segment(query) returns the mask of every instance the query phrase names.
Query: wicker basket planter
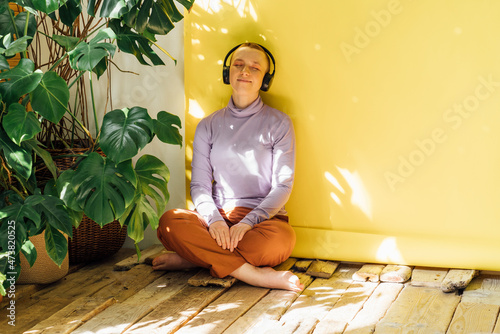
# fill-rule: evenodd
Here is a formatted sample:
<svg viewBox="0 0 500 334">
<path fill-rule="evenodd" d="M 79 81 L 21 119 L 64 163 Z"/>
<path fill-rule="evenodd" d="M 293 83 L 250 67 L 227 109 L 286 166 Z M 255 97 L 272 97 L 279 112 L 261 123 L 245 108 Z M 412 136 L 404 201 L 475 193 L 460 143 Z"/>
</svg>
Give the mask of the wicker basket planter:
<svg viewBox="0 0 500 334">
<path fill-rule="evenodd" d="M 123 246 L 127 233 L 126 227 L 121 227 L 119 222 L 115 221 L 106 225 L 102 228 L 91 219 L 84 215 L 82 221 L 77 229 L 73 228 L 73 237 L 69 239 L 68 246 L 69 260 L 70 264 L 90 262 L 96 260 L 105 258 L 114 254 Z M 46 149 L 51 155 L 58 169 L 62 171 L 69 169 L 75 164 L 78 154 L 82 154 L 88 151 L 88 148 L 77 148 Z M 42 185 L 48 181 L 52 176 L 45 166 L 41 166 L 37 171 L 37 181 Z M 98 149 L 98 153 L 104 156 L 103 152 Z"/>
<path fill-rule="evenodd" d="M 37 258 L 33 266 L 31 268 L 25 257 L 21 253 L 21 273 L 17 281 L 18 284 L 46 284 L 54 282 L 62 278 L 67 275 L 69 268 L 69 259 L 67 255 L 60 268 L 50 258 L 46 251 L 45 242 L 45 231 L 40 234 L 30 237 L 30 240 L 36 248 L 37 254 Z"/>
<path fill-rule="evenodd" d="M 73 228 L 73 238 L 69 239 L 68 246 L 69 260 L 71 264 L 90 262 L 96 260 L 105 258 L 114 254 L 123 246 L 127 233 L 126 226 L 122 227 L 118 221 L 110 223 L 101 228 L 99 225 L 89 218 L 84 216 L 78 228 Z"/>
</svg>

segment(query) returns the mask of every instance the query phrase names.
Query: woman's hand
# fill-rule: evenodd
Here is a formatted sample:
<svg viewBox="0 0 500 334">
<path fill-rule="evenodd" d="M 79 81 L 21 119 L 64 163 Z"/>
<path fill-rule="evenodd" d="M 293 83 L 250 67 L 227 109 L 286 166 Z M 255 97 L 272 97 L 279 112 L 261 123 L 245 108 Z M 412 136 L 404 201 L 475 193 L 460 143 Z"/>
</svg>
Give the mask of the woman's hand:
<svg viewBox="0 0 500 334">
<path fill-rule="evenodd" d="M 245 223 L 239 223 L 232 226 L 229 231 L 230 237 L 230 246 L 229 248 L 232 253 L 235 248 L 236 248 L 238 244 L 242 239 L 246 232 L 252 229 L 252 226 L 249 225 Z"/>
<path fill-rule="evenodd" d="M 209 226 L 209 232 L 212 238 L 216 240 L 217 244 L 223 248 L 221 249 L 226 249 L 230 248 L 231 241 L 230 238 L 229 228 L 226 222 L 224 221 L 216 221 Z"/>
</svg>

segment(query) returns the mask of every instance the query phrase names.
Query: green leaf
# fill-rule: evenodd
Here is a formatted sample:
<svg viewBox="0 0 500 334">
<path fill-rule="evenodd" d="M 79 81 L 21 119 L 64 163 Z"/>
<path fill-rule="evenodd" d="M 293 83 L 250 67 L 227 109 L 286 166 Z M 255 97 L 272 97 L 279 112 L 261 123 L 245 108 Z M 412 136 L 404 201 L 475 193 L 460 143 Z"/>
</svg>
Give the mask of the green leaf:
<svg viewBox="0 0 500 334">
<path fill-rule="evenodd" d="M 6 56 L 0 55 L 0 71 L 5 70 L 10 70 L 10 65 L 5 57 Z"/>
<path fill-rule="evenodd" d="M 14 251 L 15 255 L 19 254 L 23 245 L 28 238 L 28 234 L 26 229 L 26 225 L 19 220 L 15 220 L 14 216 L 10 215 L 6 218 L 3 218 L 1 222 L 0 229 L 0 245 L 1 249 L 6 250 L 13 250 L 9 245 L 9 240 L 12 240 L 12 237 L 15 241 L 15 247 Z"/>
<path fill-rule="evenodd" d="M 123 225 L 127 225 L 127 235 L 137 243 L 144 239 L 144 231 L 148 223 L 149 224 L 157 226 L 159 221 L 159 217 L 148 201 L 144 195 L 139 195 L 136 199 L 133 204 L 128 207 L 126 212 L 120 219 L 120 223 Z"/>
<path fill-rule="evenodd" d="M 114 110 L 105 114 L 102 125 L 100 140 L 101 147 L 103 151 L 109 158 L 117 163 L 127 160 L 133 157 L 147 144 L 153 139 L 153 122 L 146 109 L 139 107 L 134 107 L 129 110 L 128 108 Z"/>
<path fill-rule="evenodd" d="M 168 34 L 174 27 L 174 26 L 166 11 L 162 5 L 156 2 L 153 4 L 151 12 L 147 26 L 147 30 L 155 34 L 164 35 Z"/>
<path fill-rule="evenodd" d="M 68 249 L 68 245 L 66 237 L 60 232 L 55 228 L 54 228 L 47 224 L 45 231 L 45 244 L 47 252 L 50 258 L 59 266 L 62 264 L 67 254 Z"/>
<path fill-rule="evenodd" d="M 23 253 L 27 260 L 30 266 L 31 268 L 35 262 L 35 261 L 37 258 L 37 253 L 36 249 L 31 241 L 28 239 L 23 245 L 21 248 L 22 253 Z"/>
<path fill-rule="evenodd" d="M 35 139 L 31 139 L 33 140 L 28 140 L 23 142 L 24 145 L 28 147 L 40 157 L 41 157 L 44 162 L 45 165 L 52 175 L 54 179 L 57 179 L 57 168 L 54 162 L 50 153 L 41 147 L 41 144 Z"/>
<path fill-rule="evenodd" d="M 31 0 L 34 7 L 36 9 L 47 14 L 54 12 L 54 11 L 59 9 L 62 5 L 66 3 L 67 0 Z"/>
<path fill-rule="evenodd" d="M 34 15 L 38 15 L 37 11 L 34 7 L 32 0 L 15 0 L 13 1 L 9 1 L 15 3 L 22 7 Z"/>
<path fill-rule="evenodd" d="M 101 41 L 107 38 L 113 39 L 117 37 L 110 28 L 107 28 L 100 31 L 89 43 L 83 41 L 78 44 L 72 51 L 68 52 L 71 66 L 74 69 L 84 71 L 92 71 L 104 57 L 113 56 L 116 49 L 115 45 Z"/>
<path fill-rule="evenodd" d="M 96 65 L 92 71 L 96 74 L 98 79 L 105 73 L 108 67 L 108 60 L 105 56 L 105 58 L 102 58 L 100 62 Z"/>
<path fill-rule="evenodd" d="M 179 131 L 180 128 L 182 128 L 180 118 L 177 116 L 164 111 L 160 111 L 157 116 L 157 120 L 154 120 L 154 129 L 155 133 L 162 142 L 170 144 L 182 146 L 182 137 Z"/>
<path fill-rule="evenodd" d="M 153 65 L 164 65 L 164 63 L 161 59 L 153 50 L 150 46 L 150 42 L 147 38 L 132 31 L 130 27 L 126 26 L 122 26 L 120 20 L 111 20 L 109 25 L 111 29 L 112 28 L 116 35 L 118 48 L 122 51 L 134 55 L 141 64 L 146 65 L 150 65 L 145 61 L 144 56 L 150 59 Z"/>
<path fill-rule="evenodd" d="M 70 169 L 63 172 L 56 181 L 55 186 L 59 198 L 62 199 L 67 207 L 72 209 L 75 211 L 81 211 L 82 207 L 78 203 L 76 200 L 76 191 L 73 185 L 72 180 L 74 178 L 76 171 Z"/>
<path fill-rule="evenodd" d="M 133 204 L 130 205 L 120 219 L 121 225 L 127 225 L 128 234 L 136 243 L 142 240 L 144 236 L 144 231 L 149 224 L 153 230 L 157 229 L 159 222 L 159 218 L 164 211 L 167 203 L 169 199 L 169 195 L 167 186 L 170 176 L 168 168 L 164 163 L 154 156 L 148 155 L 143 155 L 137 162 L 135 169 L 138 179 L 136 195 Z M 153 199 L 156 205 L 156 211 L 151 205 L 149 199 Z"/>
<path fill-rule="evenodd" d="M 82 11 L 81 1 L 79 0 L 68 0 L 64 5 L 59 8 L 59 15 L 62 23 L 70 27 L 72 27 L 74 22 L 78 16 L 79 16 Z"/>
<path fill-rule="evenodd" d="M 0 220 L 7 221 L 13 221 L 28 226 L 29 221 L 33 221 L 37 228 L 40 227 L 41 221 L 40 213 L 33 207 L 44 199 L 37 195 L 29 196 L 29 197 L 23 202 L 15 202 L 10 205 L 3 208 L 0 212 Z"/>
<path fill-rule="evenodd" d="M 130 159 L 117 165 L 113 161 L 104 158 L 97 153 L 93 152 L 81 162 L 76 172 L 72 181 L 77 195 L 76 199 L 88 217 L 92 219 L 102 226 L 114 220 L 122 215 L 126 208 L 132 201 L 134 196 L 137 180 Z"/>
<path fill-rule="evenodd" d="M 117 21 L 119 21 L 123 22 L 126 26 L 130 27 L 134 27 L 136 23 L 137 16 L 139 11 L 140 5 L 142 5 L 142 3 L 137 3 L 136 5 L 132 7 L 128 13 L 124 14 L 122 18 Z"/>
<path fill-rule="evenodd" d="M 153 4 L 153 0 L 144 0 L 144 1 L 139 9 L 137 16 L 137 19 L 135 29 L 138 32 L 142 34 L 146 29 L 151 9 Z"/>
<path fill-rule="evenodd" d="M 28 12 L 22 12 L 16 15 L 14 20 L 15 28 L 12 24 L 9 12 L 5 12 L 2 14 L 0 14 L 0 30 L 4 36 L 9 34 L 16 35 L 16 28 L 20 36 L 18 37 L 23 37 L 24 35 L 26 20 Z M 31 14 L 29 16 L 27 36 L 33 37 L 35 35 L 37 27 L 36 16 Z M 14 15 L 13 11 L 9 9 L 11 14 Z"/>
<path fill-rule="evenodd" d="M 15 144 L 20 145 L 23 141 L 31 139 L 41 131 L 40 123 L 34 112 L 27 112 L 25 107 L 18 103 L 14 103 L 9 106 L 7 115 L 4 116 L 2 126 L 8 135 Z"/>
<path fill-rule="evenodd" d="M 55 42 L 62 46 L 66 51 L 69 51 L 73 50 L 80 41 L 81 40 L 77 37 L 59 35 L 53 35 L 52 38 Z"/>
<path fill-rule="evenodd" d="M 57 182 L 53 179 L 49 180 L 46 184 L 44 190 L 45 194 L 54 196 L 60 198 L 64 202 L 66 210 L 68 214 L 72 221 L 72 225 L 77 229 L 83 217 L 83 210 L 76 201 L 76 193 L 71 181 L 75 171 L 70 169 L 61 174 L 60 178 L 57 178 Z"/>
<path fill-rule="evenodd" d="M 3 272 L 0 272 L 0 294 L 3 296 L 7 295 L 6 294 L 6 290 L 4 286 L 4 284 L 6 281 L 6 277 Z M 6 262 L 5 258 L 4 258 L 0 261 L 2 261 Z M 5 252 L 1 255 L 5 255 L 6 254 Z M 137 250 L 137 247 L 136 248 Z"/>
<path fill-rule="evenodd" d="M 143 155 L 137 162 L 135 168 L 138 180 L 137 191 L 153 199 L 156 205 L 158 215 L 162 214 L 169 199 L 169 194 L 167 186 L 170 178 L 170 173 L 168 167 L 160 160 L 154 156 L 150 155 Z"/>
<path fill-rule="evenodd" d="M 69 90 L 66 81 L 60 77 L 57 73 L 51 71 L 45 73 L 38 87 L 31 93 L 31 104 L 34 110 L 45 118 L 54 123 L 58 123 L 64 115 L 69 101 Z"/>
<path fill-rule="evenodd" d="M 0 83 L 0 93 L 7 105 L 17 101 L 22 96 L 34 90 L 38 86 L 44 74 L 39 70 L 34 71 L 35 65 L 31 59 L 22 58 L 19 62 L 17 66 L 10 70 L 0 73 L 0 80 L 8 80 Z"/>
<path fill-rule="evenodd" d="M 112 29 L 108 28 L 104 28 L 106 29 L 101 29 L 94 38 L 92 38 L 90 42 L 93 43 L 97 43 L 105 39 L 115 39 L 116 37 L 116 36 Z"/>
<path fill-rule="evenodd" d="M 9 8 L 8 0 L 0 0 L 0 14 L 1 14 L 8 10 Z"/>
<path fill-rule="evenodd" d="M 163 7 L 166 11 L 172 22 L 178 22 L 182 20 L 183 19 L 183 15 L 179 12 L 175 4 L 174 4 L 173 0 L 162 0 L 162 3 Z"/>
<path fill-rule="evenodd" d="M 135 30 L 140 33 L 144 33 L 146 30 L 153 34 L 166 35 L 175 27 L 172 21 L 175 21 L 182 17 L 178 11 L 164 0 L 152 1 L 154 0 L 145 0 L 139 10 L 137 17 Z M 170 18 L 169 14 L 174 16 Z"/>
<path fill-rule="evenodd" d="M 50 195 L 38 195 L 39 196 L 43 197 L 43 201 L 41 201 L 34 207 L 41 215 L 42 219 L 46 221 L 49 227 L 49 225 L 65 233 L 70 237 L 72 237 L 72 221 L 67 212 L 64 203 L 60 198 Z M 37 195 L 34 195 L 30 197 L 37 196 Z"/>
<path fill-rule="evenodd" d="M 28 41 L 32 39 L 32 37 L 30 36 L 24 36 L 18 39 L 17 39 L 8 46 L 4 53 L 6 57 L 10 57 L 14 56 L 18 53 L 20 53 L 26 51 L 28 45 Z"/>
<path fill-rule="evenodd" d="M 106 0 L 108 1 L 104 1 L 101 5 L 100 15 L 101 17 L 114 18 L 119 18 L 124 14 L 127 12 L 127 5 L 125 0 Z"/>
<path fill-rule="evenodd" d="M 95 8 L 96 0 L 88 0 L 87 10 L 87 14 L 91 15 L 89 16 L 95 17 Z"/>
<path fill-rule="evenodd" d="M 190 10 L 192 7 L 195 1 L 196 0 L 175 0 L 182 5 L 188 10 Z"/>
<path fill-rule="evenodd" d="M 18 174 L 25 179 L 29 179 L 32 173 L 32 158 L 30 152 L 12 142 L 8 136 L 2 128 L 0 128 L 0 148 L 3 152 L 6 161 L 9 166 Z"/>
</svg>

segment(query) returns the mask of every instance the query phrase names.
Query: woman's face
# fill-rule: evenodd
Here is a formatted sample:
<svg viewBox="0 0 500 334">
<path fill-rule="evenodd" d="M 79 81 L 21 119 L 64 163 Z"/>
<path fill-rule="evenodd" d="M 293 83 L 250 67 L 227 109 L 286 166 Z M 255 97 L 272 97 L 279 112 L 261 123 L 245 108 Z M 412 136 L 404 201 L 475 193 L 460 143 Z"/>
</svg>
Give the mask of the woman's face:
<svg viewBox="0 0 500 334">
<path fill-rule="evenodd" d="M 233 55 L 230 68 L 230 83 L 235 93 L 247 94 L 252 93 L 254 94 L 259 92 L 264 76 L 269 71 L 269 66 L 266 54 L 259 50 L 247 47 L 238 48 Z"/>
</svg>

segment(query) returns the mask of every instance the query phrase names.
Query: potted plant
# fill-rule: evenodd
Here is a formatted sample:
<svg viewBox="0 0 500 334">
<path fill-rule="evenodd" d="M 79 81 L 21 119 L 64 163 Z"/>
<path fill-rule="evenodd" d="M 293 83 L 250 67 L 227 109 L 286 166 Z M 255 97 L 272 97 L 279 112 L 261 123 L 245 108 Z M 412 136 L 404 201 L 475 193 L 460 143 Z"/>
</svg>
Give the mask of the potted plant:
<svg viewBox="0 0 500 334">
<path fill-rule="evenodd" d="M 45 232 L 46 250 L 52 260 L 59 266 L 67 253 L 67 243 L 64 233 L 71 239 L 73 226 L 77 227 L 84 213 L 101 226 L 116 220 L 127 227 L 127 234 L 137 243 L 142 240 L 145 228 L 150 225 L 154 230 L 169 198 L 167 187 L 170 175 L 167 166 L 154 156 L 144 155 L 134 164 L 131 160 L 156 136 L 164 143 L 181 145 L 180 118 L 161 110 L 153 120 L 145 108 L 139 106 L 110 110 L 96 110 L 93 100 L 92 74 L 100 76 L 109 71 L 111 60 L 117 50 L 133 54 L 143 65 L 162 65 L 162 61 L 151 47 L 156 45 L 156 35 L 167 34 L 183 17 L 172 0 L 109 0 L 105 1 L 55 0 L 16 0 L 9 3 L 22 6 L 26 11 L 15 15 L 5 0 L 0 1 L 0 243 L 0 287 L 0 293 L 4 295 L 11 275 L 18 277 L 21 252 L 32 265 L 38 257 L 29 237 Z M 60 140 L 57 128 L 64 116 L 71 121 L 67 131 L 80 131 L 90 145 L 87 151 L 75 157 L 75 163 L 65 171 L 59 170 L 47 150 L 47 143 L 41 143 L 38 139 L 43 133 L 42 120 Z M 43 34 L 37 27 L 45 16 L 68 26 L 68 31 L 48 37 L 62 48 L 60 56 L 49 60 L 46 70 L 36 67 L 28 52 L 31 41 Z M 88 73 L 92 114 L 95 125 L 94 134 L 73 111 L 69 90 Z M 74 33 L 81 17 L 86 14 L 103 19 L 102 23 L 80 31 L 80 36 Z M 42 166 L 49 171 L 50 177 L 43 187 L 37 181 L 36 170 Z M 77 74 L 66 80 L 59 74 L 63 63 Z M 195 0 L 175 0 L 189 10 Z M 19 62 L 11 65 L 7 59 L 19 56 Z M 82 2 L 86 2 L 86 13 L 82 13 Z M 71 142 L 61 140 L 63 145 L 71 147 Z"/>
</svg>

